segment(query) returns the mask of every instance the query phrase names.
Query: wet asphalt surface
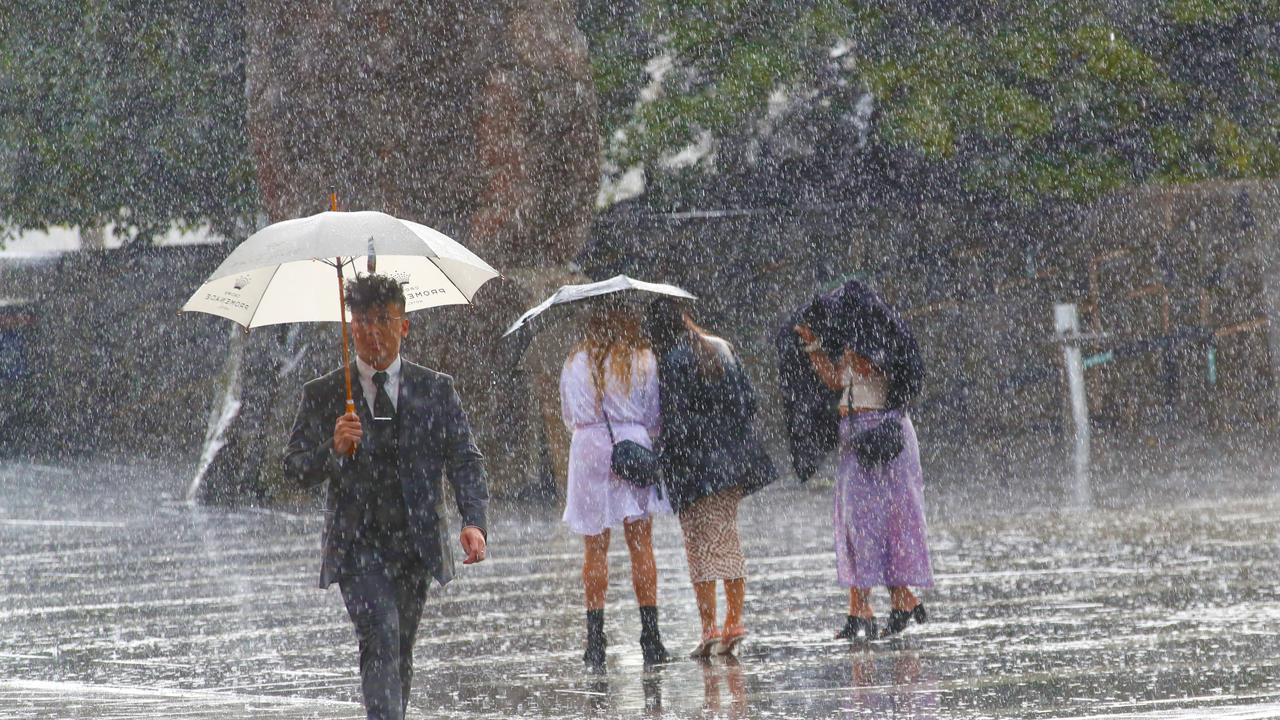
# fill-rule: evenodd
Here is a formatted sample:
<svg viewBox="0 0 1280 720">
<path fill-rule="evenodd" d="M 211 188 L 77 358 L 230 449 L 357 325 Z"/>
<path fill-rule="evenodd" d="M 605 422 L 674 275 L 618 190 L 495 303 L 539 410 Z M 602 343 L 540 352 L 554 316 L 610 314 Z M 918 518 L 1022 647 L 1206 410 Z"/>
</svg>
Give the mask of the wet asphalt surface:
<svg viewBox="0 0 1280 720">
<path fill-rule="evenodd" d="M 1061 508 L 1064 492 L 1050 479 L 932 483 L 927 489 L 936 588 L 922 594 L 931 619 L 895 640 L 853 646 L 830 638 L 842 620 L 847 596 L 835 583 L 830 534 L 830 479 L 780 484 L 744 501 L 741 521 L 749 566 L 746 619 L 751 633 L 738 660 L 681 661 L 647 672 L 642 665 L 624 545 L 615 540 L 606 625 L 610 641 L 608 673 L 599 677 L 583 673 L 579 540 L 560 527 L 557 510 L 493 506 L 490 560 L 461 570 L 459 580 L 429 597 L 419 637 L 410 717 L 476 718 L 717 717 L 744 718 L 1280 718 L 1280 533 L 1280 482 L 1266 464 L 1224 476 L 1196 470 L 1098 481 L 1092 508 Z M 98 464 L 65 468 L 6 462 L 0 468 L 0 718 L 361 718 L 354 638 L 337 591 L 315 589 L 319 518 L 316 514 L 200 509 L 181 501 L 187 479 L 164 469 Z M 655 524 L 663 629 L 668 648 L 681 657 L 697 642 L 696 614 L 675 519 L 667 517 Z M 882 589 L 872 597 L 881 616 L 887 615 L 887 596 Z"/>
</svg>

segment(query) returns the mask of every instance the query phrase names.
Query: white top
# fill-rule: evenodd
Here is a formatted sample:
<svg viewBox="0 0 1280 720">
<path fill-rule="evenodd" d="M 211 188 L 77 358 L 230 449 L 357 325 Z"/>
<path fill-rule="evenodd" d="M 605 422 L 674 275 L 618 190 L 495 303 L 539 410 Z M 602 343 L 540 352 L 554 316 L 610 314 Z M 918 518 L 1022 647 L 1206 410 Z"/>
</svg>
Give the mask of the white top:
<svg viewBox="0 0 1280 720">
<path fill-rule="evenodd" d="M 604 431 L 605 411 L 616 433 L 619 425 L 633 425 L 642 427 L 653 433 L 657 431 L 659 410 L 656 359 L 651 350 L 643 350 L 632 357 L 630 388 L 626 389 L 622 387 L 610 368 L 606 366 L 605 389 L 598 393 L 592 378 L 591 363 L 587 351 L 578 351 L 567 360 L 562 370 L 560 389 L 563 421 L 570 430 L 597 425 Z"/>
<path fill-rule="evenodd" d="M 357 356 L 356 361 L 359 379 L 364 395 L 364 399 L 371 415 L 374 415 L 374 405 L 377 389 L 372 376 L 376 370 Z M 400 383 L 402 362 L 399 356 L 384 370 L 388 376 L 385 387 L 394 408 L 398 410 L 398 392 Z"/>
<path fill-rule="evenodd" d="M 565 425 L 573 431 L 569 452 L 564 520 L 576 534 L 593 536 L 656 512 L 670 512 L 669 502 L 658 496 L 658 487 L 637 488 L 611 473 L 612 442 L 607 431 L 601 405 L 608 414 L 616 442 L 630 440 L 651 448 L 659 423 L 659 392 L 655 357 L 649 349 L 632 356 L 630 387 L 625 388 L 611 372 L 606 372 L 604 392 L 598 394 L 591 373 L 591 364 L 585 351 L 577 352 L 568 359 L 562 370 L 560 385 L 562 414 Z"/>
<path fill-rule="evenodd" d="M 840 403 L 840 408 L 846 410 L 858 408 L 877 409 L 884 409 L 887 402 L 888 385 L 887 378 L 881 374 L 873 374 L 865 375 L 857 373 L 852 366 L 846 366 L 843 370 L 841 376 L 841 382 L 844 388 Z"/>
</svg>

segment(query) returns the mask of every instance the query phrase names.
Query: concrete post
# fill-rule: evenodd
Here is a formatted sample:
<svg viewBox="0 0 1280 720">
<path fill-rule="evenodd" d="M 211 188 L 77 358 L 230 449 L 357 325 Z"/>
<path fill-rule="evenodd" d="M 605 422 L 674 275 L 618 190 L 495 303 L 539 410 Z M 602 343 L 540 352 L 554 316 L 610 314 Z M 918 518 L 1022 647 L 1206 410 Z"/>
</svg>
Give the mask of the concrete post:
<svg viewBox="0 0 1280 720">
<path fill-rule="evenodd" d="M 1064 354 L 1064 365 L 1067 379 L 1070 411 L 1074 437 L 1074 472 L 1067 494 L 1072 505 L 1087 506 L 1092 500 L 1089 480 L 1090 448 L 1089 424 L 1084 382 L 1084 366 L 1082 353 L 1079 343 L 1079 325 L 1076 304 L 1055 304 L 1055 332 Z"/>
<path fill-rule="evenodd" d="M 1243 223 L 1239 231 L 1245 239 L 1242 244 L 1247 250 L 1247 258 L 1255 263 L 1261 280 L 1260 299 L 1268 321 L 1265 329 L 1271 374 L 1271 395 L 1274 409 L 1280 412 L 1280 256 L 1280 229 L 1274 219 L 1280 216 L 1280 193 L 1274 185 L 1264 192 L 1260 190 L 1250 197 L 1244 208 L 1250 212 L 1248 224 Z M 1254 217 L 1255 212 L 1263 215 L 1263 222 L 1258 222 Z"/>
</svg>

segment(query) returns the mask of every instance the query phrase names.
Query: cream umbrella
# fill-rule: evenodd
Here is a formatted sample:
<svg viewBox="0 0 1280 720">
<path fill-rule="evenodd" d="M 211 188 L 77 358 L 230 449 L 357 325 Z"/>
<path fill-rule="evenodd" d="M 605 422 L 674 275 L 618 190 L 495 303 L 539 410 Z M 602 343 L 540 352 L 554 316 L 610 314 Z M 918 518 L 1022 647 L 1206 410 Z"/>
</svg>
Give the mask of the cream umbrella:
<svg viewBox="0 0 1280 720">
<path fill-rule="evenodd" d="M 354 279 L 359 268 L 393 277 L 403 285 L 407 312 L 449 304 L 469 304 L 481 285 L 501 274 L 457 241 L 427 226 L 374 211 L 341 212 L 333 210 L 306 217 L 278 222 L 259 230 L 237 246 L 182 307 L 182 311 L 207 313 L 227 318 L 247 328 L 297 322 L 338 322 L 342 325 L 343 363 L 347 369 L 347 410 L 352 411 L 346 307 L 343 295 L 344 280 Z"/>
</svg>

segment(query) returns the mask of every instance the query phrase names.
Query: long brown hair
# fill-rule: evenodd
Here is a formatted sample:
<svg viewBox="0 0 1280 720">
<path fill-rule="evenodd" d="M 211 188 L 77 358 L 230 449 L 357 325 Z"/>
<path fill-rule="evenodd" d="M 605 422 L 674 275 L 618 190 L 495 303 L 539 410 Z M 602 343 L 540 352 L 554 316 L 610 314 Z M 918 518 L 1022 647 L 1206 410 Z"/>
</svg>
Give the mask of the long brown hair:
<svg viewBox="0 0 1280 720">
<path fill-rule="evenodd" d="M 650 344 L 641 328 L 641 321 L 637 314 L 629 309 L 616 304 L 603 303 L 593 309 L 587 319 L 584 338 L 575 348 L 575 352 L 586 351 L 590 365 L 592 378 L 598 397 L 602 397 L 606 381 L 606 372 L 620 382 L 625 391 L 630 392 L 633 373 L 633 360 L 640 351 L 650 349 Z"/>
<path fill-rule="evenodd" d="M 689 334 L 690 343 L 698 360 L 700 370 L 704 376 L 713 379 L 718 379 L 724 376 L 729 358 L 726 358 L 719 348 L 709 339 L 713 335 L 695 323 L 690 313 L 686 310 L 683 315 L 683 320 Z M 726 345 L 730 344 L 725 340 Z"/>
</svg>

